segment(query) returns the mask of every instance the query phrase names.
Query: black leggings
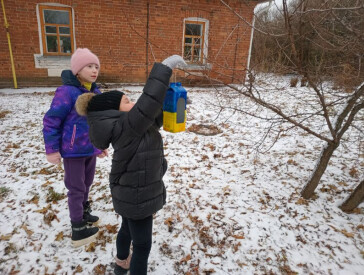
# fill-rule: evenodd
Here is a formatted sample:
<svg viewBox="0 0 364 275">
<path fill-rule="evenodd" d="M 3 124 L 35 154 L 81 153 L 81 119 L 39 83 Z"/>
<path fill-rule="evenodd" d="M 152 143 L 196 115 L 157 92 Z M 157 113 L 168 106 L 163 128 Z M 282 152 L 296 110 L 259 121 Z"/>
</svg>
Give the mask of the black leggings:
<svg viewBox="0 0 364 275">
<path fill-rule="evenodd" d="M 128 257 L 130 248 L 131 240 L 133 243 L 133 253 L 130 268 L 130 275 L 140 275 L 147 274 L 147 270 L 148 258 L 150 253 L 152 242 L 152 237 L 153 215 L 141 220 L 134 220 L 127 218 L 122 217 L 122 222 L 121 227 L 118 233 L 116 241 L 117 252 L 117 256 L 120 260 L 124 260 Z"/>
</svg>

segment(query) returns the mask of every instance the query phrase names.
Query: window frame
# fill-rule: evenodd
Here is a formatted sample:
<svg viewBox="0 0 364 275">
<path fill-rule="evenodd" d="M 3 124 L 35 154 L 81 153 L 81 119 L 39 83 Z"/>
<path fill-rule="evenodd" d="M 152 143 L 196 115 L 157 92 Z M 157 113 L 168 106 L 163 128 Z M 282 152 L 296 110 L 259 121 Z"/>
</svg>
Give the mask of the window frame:
<svg viewBox="0 0 364 275">
<path fill-rule="evenodd" d="M 71 56 L 74 51 L 74 41 L 73 18 L 73 12 L 71 7 L 40 4 L 39 7 L 40 29 L 41 29 L 41 41 L 43 49 L 43 56 Z M 44 16 L 44 10 L 67 11 L 69 15 L 69 24 L 57 24 L 45 23 Z M 57 36 L 57 52 L 48 52 L 47 43 L 47 36 Z M 61 52 L 61 47 L 60 38 L 63 37 L 70 37 L 71 49 L 70 53 Z M 45 30 L 46 26 L 56 27 L 56 34 L 52 35 L 46 34 Z M 61 27 L 67 27 L 71 30 L 69 34 L 60 34 L 59 29 Z"/>
<path fill-rule="evenodd" d="M 203 64 L 204 56 L 205 33 L 205 24 L 207 23 L 199 21 L 185 20 L 184 24 L 183 39 L 183 57 L 187 63 L 192 64 Z M 188 24 L 199 25 L 201 26 L 201 34 L 200 36 L 196 35 L 187 35 L 186 32 L 186 27 Z M 186 46 L 191 47 L 191 59 L 189 60 L 185 59 L 185 50 Z M 198 57 L 198 61 L 194 61 L 194 56 L 195 48 L 200 48 L 200 56 Z M 196 46 L 195 42 L 195 38 L 200 40 L 200 42 L 199 46 Z M 186 38 L 191 38 L 191 43 L 186 43 Z"/>
<path fill-rule="evenodd" d="M 187 64 L 194 65 L 202 65 L 206 63 L 207 54 L 208 32 L 209 21 L 205 19 L 201 18 L 186 18 L 184 19 L 183 30 L 182 51 L 182 55 L 186 62 Z M 188 24 L 195 24 L 200 25 L 202 26 L 201 35 L 202 36 L 186 35 L 186 25 Z M 200 43 L 200 55 L 198 61 L 193 61 L 195 47 L 194 46 L 194 39 L 198 38 L 197 39 L 199 38 L 201 42 Z M 185 47 L 187 46 L 191 46 L 191 59 L 187 60 L 188 59 L 185 59 Z M 190 38 L 192 39 L 191 43 L 186 43 L 186 38 Z"/>
</svg>

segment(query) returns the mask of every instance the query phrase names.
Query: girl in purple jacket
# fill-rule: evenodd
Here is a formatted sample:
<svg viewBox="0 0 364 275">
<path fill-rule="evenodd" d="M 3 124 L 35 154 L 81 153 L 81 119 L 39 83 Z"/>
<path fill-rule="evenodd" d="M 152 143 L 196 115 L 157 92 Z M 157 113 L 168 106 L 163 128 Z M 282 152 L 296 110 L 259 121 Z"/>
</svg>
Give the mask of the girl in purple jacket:
<svg viewBox="0 0 364 275">
<path fill-rule="evenodd" d="M 90 205 L 88 200 L 89 190 L 94 178 L 96 162 L 96 156 L 101 157 L 107 156 L 107 150 L 101 151 L 93 146 L 89 140 L 87 120 L 76 112 L 75 107 L 75 103 L 79 95 L 86 93 L 101 94 L 95 83 L 99 73 L 100 65 L 98 57 L 86 48 L 78 48 L 71 57 L 71 70 L 63 70 L 62 75 L 63 85 L 56 90 L 50 108 L 46 113 L 43 120 L 43 131 L 47 161 L 53 164 L 60 164 L 62 157 L 65 172 L 64 179 L 65 185 L 68 190 L 67 196 L 71 222 L 72 232 L 72 244 L 76 247 L 92 242 L 95 238 L 99 229 L 96 226 L 88 227 L 98 222 L 99 218 L 90 214 L 91 210 Z"/>
</svg>

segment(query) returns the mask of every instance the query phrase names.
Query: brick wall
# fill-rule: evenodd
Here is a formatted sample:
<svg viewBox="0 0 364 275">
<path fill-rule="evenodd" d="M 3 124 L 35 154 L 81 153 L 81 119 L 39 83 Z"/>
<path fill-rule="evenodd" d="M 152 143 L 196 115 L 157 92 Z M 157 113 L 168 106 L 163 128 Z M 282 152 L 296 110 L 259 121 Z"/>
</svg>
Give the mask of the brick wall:
<svg viewBox="0 0 364 275">
<path fill-rule="evenodd" d="M 169 55 L 182 53 L 183 19 L 190 17 L 199 17 L 209 20 L 208 61 L 212 66 L 211 70 L 203 71 L 210 76 L 226 82 L 239 82 L 242 78 L 247 60 L 251 29 L 217 0 L 183 0 L 179 1 L 161 0 L 134 0 L 120 1 L 116 0 L 92 1 L 79 0 L 67 1 L 54 1 L 71 7 L 74 11 L 74 22 L 76 46 L 89 48 L 99 57 L 101 64 L 101 72 L 98 81 L 105 82 L 144 82 L 146 78 L 146 70 L 150 70 L 154 61 L 161 61 Z M 40 54 L 40 46 L 36 6 L 39 1 L 29 0 L 4 0 L 8 22 L 17 78 L 20 86 L 33 85 L 39 85 L 58 82 L 48 76 L 48 70 L 44 68 L 35 68 L 34 54 Z M 0 86 L 12 86 L 12 73 L 5 28 L 0 26 Z M 256 2 L 240 1 L 228 1 L 239 14 L 251 22 L 254 9 Z M 179 72 L 177 78 L 186 83 L 198 82 L 204 79 Z M 149 41 L 148 54 L 146 50 L 146 44 L 148 11 L 147 6 L 149 2 Z M 196 72 L 201 75 L 201 70 Z"/>
</svg>

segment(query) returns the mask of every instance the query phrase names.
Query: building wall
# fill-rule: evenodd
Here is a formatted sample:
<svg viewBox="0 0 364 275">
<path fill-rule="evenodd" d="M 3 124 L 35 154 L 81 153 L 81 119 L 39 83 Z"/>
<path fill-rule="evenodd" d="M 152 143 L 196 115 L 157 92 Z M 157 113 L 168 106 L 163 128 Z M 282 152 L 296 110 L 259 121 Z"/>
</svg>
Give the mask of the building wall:
<svg viewBox="0 0 364 275">
<path fill-rule="evenodd" d="M 207 62 L 210 66 L 210 70 L 190 72 L 199 75 L 205 73 L 224 82 L 239 82 L 244 74 L 243 70 L 246 65 L 249 47 L 251 30 L 248 26 L 217 0 L 183 0 L 179 1 L 161 0 L 97 0 L 65 0 L 55 1 L 51 3 L 57 3 L 72 7 L 74 12 L 74 26 L 76 47 L 86 47 L 90 49 L 99 57 L 101 64 L 101 72 L 98 81 L 105 82 L 144 82 L 147 74 L 155 61 L 159 62 L 170 55 L 175 54 L 182 55 L 183 24 L 184 18 L 197 17 L 209 20 L 208 58 Z M 59 71 L 69 68 L 69 62 L 59 62 L 56 67 L 50 69 L 36 66 L 36 55 L 41 54 L 37 14 L 37 3 L 50 3 L 31 0 L 5 0 L 4 2 L 9 28 L 17 78 L 19 86 L 59 84 Z M 12 87 L 12 72 L 5 27 L 0 27 L 0 86 Z M 228 3 L 243 17 L 251 23 L 256 1 L 249 2 L 236 0 Z M 201 82 L 203 78 L 179 71 L 176 78 L 186 83 Z M 147 32 L 149 40 L 148 51 L 146 42 Z M 148 63 L 146 58 L 148 54 Z"/>
</svg>

